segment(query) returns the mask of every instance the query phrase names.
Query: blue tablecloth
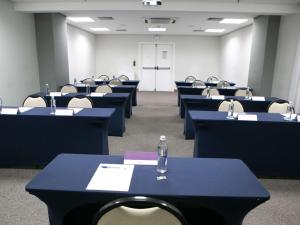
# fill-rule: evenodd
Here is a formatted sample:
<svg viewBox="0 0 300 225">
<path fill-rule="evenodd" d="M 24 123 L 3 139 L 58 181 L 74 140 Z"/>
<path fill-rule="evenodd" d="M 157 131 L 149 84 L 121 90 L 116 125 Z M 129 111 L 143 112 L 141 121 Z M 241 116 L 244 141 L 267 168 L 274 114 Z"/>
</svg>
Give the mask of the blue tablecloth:
<svg viewBox="0 0 300 225">
<path fill-rule="evenodd" d="M 191 82 L 179 81 L 175 81 L 176 86 L 192 86 L 192 83 Z M 217 83 L 208 82 L 204 82 L 206 86 L 217 86 Z M 229 82 L 230 86 L 235 86 L 235 83 Z"/>
<path fill-rule="evenodd" d="M 33 166 L 38 165 L 43 166 L 50 162 L 54 157 L 61 153 L 75 153 L 98 154 L 109 154 L 108 143 L 108 123 L 115 110 L 110 108 L 102 109 L 84 109 L 74 116 L 58 116 L 50 115 L 50 108 L 35 108 L 18 115 L 0 115 L 0 123 L 2 128 L 0 132 L 1 137 L 0 166 Z"/>
<path fill-rule="evenodd" d="M 186 139 L 194 139 L 194 128 L 192 120 L 188 114 L 188 110 L 211 111 L 217 111 L 219 105 L 223 100 L 208 99 L 204 96 L 198 95 L 181 95 L 181 99 L 180 112 L 181 118 L 184 118 L 184 134 Z M 245 112 L 267 112 L 270 104 L 275 101 L 285 101 L 274 97 L 265 97 L 265 101 L 259 101 L 247 100 L 243 97 L 233 96 L 225 96 L 226 99 L 235 99 L 241 102 L 244 108 Z"/>
<path fill-rule="evenodd" d="M 110 201 L 121 197 L 130 196 L 147 196 L 162 199 L 173 204 L 181 210 L 188 220 L 190 225 L 197 224 L 201 221 L 207 225 L 211 224 L 230 225 L 241 225 L 244 217 L 250 210 L 269 199 L 269 193 L 265 190 L 241 160 L 217 159 L 175 158 L 168 158 L 168 165 L 167 180 L 159 181 L 156 180 L 156 166 L 143 166 L 139 165 L 135 166 L 129 190 L 128 192 L 106 191 L 87 191 L 86 188 L 95 171 L 100 163 L 123 163 L 123 157 L 119 156 L 100 156 L 63 154 L 59 156 L 53 161 L 26 186 L 26 190 L 40 199 L 47 204 L 49 212 L 50 225 L 62 225 L 64 220 L 65 225 L 71 224 L 75 225 L 82 224 L 90 224 L 91 217 L 100 207 Z"/>
<path fill-rule="evenodd" d="M 285 121 L 282 115 L 278 114 L 256 113 L 259 121 L 246 121 L 230 120 L 226 119 L 227 113 L 222 112 L 204 111 L 188 111 L 195 125 L 195 137 L 194 156 L 205 158 L 237 158 L 243 160 L 248 166 L 257 176 L 265 177 L 281 177 L 300 178 L 300 165 L 299 161 L 300 155 L 300 142 L 298 138 L 300 131 L 300 123 L 292 121 Z"/>
<path fill-rule="evenodd" d="M 178 93 L 178 105 L 179 107 L 181 103 L 180 96 L 183 95 L 201 95 L 203 91 L 206 88 L 195 88 L 187 86 L 179 86 L 177 87 Z M 220 95 L 230 96 L 234 96 L 236 91 L 239 89 L 246 89 L 246 87 L 237 87 L 229 86 L 231 87 L 223 88 L 215 88 L 219 91 Z"/>
<path fill-rule="evenodd" d="M 108 93 L 102 97 L 97 97 L 87 96 L 92 100 L 93 106 L 93 108 L 114 108 L 115 110 L 109 123 L 108 132 L 109 136 L 123 136 L 123 132 L 125 132 L 125 110 L 126 102 L 130 99 L 128 93 Z M 69 93 L 69 94 L 61 96 L 57 96 L 55 97 L 56 101 L 56 106 L 59 107 L 67 107 L 69 102 L 73 97 L 79 96 L 83 96 L 86 94 L 84 93 Z M 47 106 L 50 106 L 50 101 L 51 97 L 49 96 L 45 96 L 45 94 L 41 92 L 41 93 L 34 94 L 33 96 L 41 96 L 45 98 L 47 102 Z"/>
</svg>

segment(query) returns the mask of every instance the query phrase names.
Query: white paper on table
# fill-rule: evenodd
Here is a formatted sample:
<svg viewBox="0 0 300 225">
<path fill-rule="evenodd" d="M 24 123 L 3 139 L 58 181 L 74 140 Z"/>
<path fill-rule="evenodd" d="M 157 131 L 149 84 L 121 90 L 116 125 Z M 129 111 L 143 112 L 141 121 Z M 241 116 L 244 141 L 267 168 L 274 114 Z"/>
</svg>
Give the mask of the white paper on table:
<svg viewBox="0 0 300 225">
<path fill-rule="evenodd" d="M 156 160 L 137 160 L 133 159 L 131 160 L 127 159 L 126 161 L 124 158 L 124 164 L 133 165 L 158 165 L 158 161 Z"/>
<path fill-rule="evenodd" d="M 100 164 L 89 183 L 86 189 L 89 190 L 96 190 L 117 191 L 128 191 L 130 186 L 131 181 L 134 168 L 134 165 L 114 164 Z"/>
<path fill-rule="evenodd" d="M 215 100 L 224 100 L 225 98 L 225 96 L 223 95 L 212 95 L 211 98 Z"/>
<path fill-rule="evenodd" d="M 79 87 L 85 87 L 87 85 L 82 83 L 77 83 L 76 86 Z"/>
<path fill-rule="evenodd" d="M 84 109 L 82 108 L 76 108 L 70 107 L 67 109 L 75 111 L 74 112 L 74 114 L 76 114 L 80 112 L 80 111 Z"/>
<path fill-rule="evenodd" d="M 110 87 L 115 87 L 119 85 L 117 85 L 109 84 Z"/>
<path fill-rule="evenodd" d="M 18 111 L 18 108 L 2 108 L 1 114 L 12 115 L 17 115 Z"/>
<path fill-rule="evenodd" d="M 32 107 L 20 107 L 18 108 L 20 113 L 23 113 L 32 109 L 34 108 Z"/>
<path fill-rule="evenodd" d="M 50 96 L 54 96 L 55 97 L 63 95 L 61 93 L 61 92 L 50 92 Z"/>
<path fill-rule="evenodd" d="M 297 121 L 300 122 L 300 116 L 297 116 Z"/>
<path fill-rule="evenodd" d="M 236 87 L 232 86 L 227 86 L 226 89 L 236 89 Z"/>
<path fill-rule="evenodd" d="M 265 97 L 257 96 L 253 96 L 250 98 L 254 101 L 265 101 Z"/>
<path fill-rule="evenodd" d="M 100 82 L 104 80 L 101 79 L 94 79 L 95 82 Z"/>
<path fill-rule="evenodd" d="M 211 83 L 215 84 L 219 83 L 219 81 L 211 81 L 207 83 Z"/>
<path fill-rule="evenodd" d="M 238 120 L 245 121 L 257 121 L 257 115 L 249 114 L 238 114 Z"/>
<path fill-rule="evenodd" d="M 62 96 L 69 94 L 70 93 L 61 93 Z"/>
<path fill-rule="evenodd" d="M 91 95 L 93 97 L 102 97 L 107 93 L 102 93 L 92 92 Z"/>
<path fill-rule="evenodd" d="M 72 109 L 56 109 L 55 114 L 55 115 L 60 116 L 73 116 L 74 112 Z"/>
<path fill-rule="evenodd" d="M 294 120 L 297 118 L 298 121 L 299 121 L 297 117 L 297 114 L 292 114 L 291 117 Z M 284 117 L 289 117 L 289 114 L 288 113 L 285 113 L 285 114 L 281 114 L 282 116 L 284 116 Z M 299 117 L 299 116 L 298 117 Z"/>
</svg>

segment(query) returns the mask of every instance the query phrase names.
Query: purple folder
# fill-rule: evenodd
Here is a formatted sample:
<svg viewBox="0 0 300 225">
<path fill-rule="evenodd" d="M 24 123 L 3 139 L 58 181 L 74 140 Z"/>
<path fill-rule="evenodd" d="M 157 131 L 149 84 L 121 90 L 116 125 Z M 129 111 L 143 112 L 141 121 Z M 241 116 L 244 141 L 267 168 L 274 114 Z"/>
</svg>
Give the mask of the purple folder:
<svg viewBox="0 0 300 225">
<path fill-rule="evenodd" d="M 157 165 L 157 152 L 136 151 L 125 151 L 124 158 L 124 164 L 128 164 L 143 165 Z"/>
</svg>

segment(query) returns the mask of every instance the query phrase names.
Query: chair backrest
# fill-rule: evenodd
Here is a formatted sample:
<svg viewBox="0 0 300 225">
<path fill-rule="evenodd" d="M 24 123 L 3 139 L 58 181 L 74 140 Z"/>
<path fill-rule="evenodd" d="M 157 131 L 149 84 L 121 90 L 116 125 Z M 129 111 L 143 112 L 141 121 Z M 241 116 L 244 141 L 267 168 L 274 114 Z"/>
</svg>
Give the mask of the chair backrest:
<svg viewBox="0 0 300 225">
<path fill-rule="evenodd" d="M 122 85 L 122 83 L 119 79 L 115 78 L 116 79 L 112 79 L 109 83 L 111 85 Z"/>
<path fill-rule="evenodd" d="M 70 84 L 66 84 L 68 85 L 64 85 L 61 89 L 61 93 L 76 93 L 79 91 L 77 89 L 74 85 Z"/>
<path fill-rule="evenodd" d="M 106 85 L 101 85 L 97 87 L 95 91 L 95 92 L 100 93 L 112 93 L 112 88 L 110 86 Z"/>
<path fill-rule="evenodd" d="M 218 88 L 229 87 L 230 85 L 230 83 L 228 81 L 222 80 L 218 82 L 217 85 Z"/>
<path fill-rule="evenodd" d="M 245 89 L 238 89 L 237 91 L 236 89 L 235 96 L 242 96 L 240 97 L 246 96 L 246 94 L 247 90 Z M 249 91 L 249 96 L 252 96 L 253 95 L 251 91 Z"/>
<path fill-rule="evenodd" d="M 288 103 L 286 102 L 274 102 L 270 104 L 268 109 L 268 113 L 287 113 Z"/>
<path fill-rule="evenodd" d="M 201 80 L 196 80 L 192 83 L 192 87 L 197 87 L 195 88 L 200 87 L 205 87 L 206 85 L 204 84 L 206 83 Z"/>
<path fill-rule="evenodd" d="M 129 79 L 129 77 L 125 75 L 122 75 L 117 78 L 121 81 L 128 81 Z"/>
<path fill-rule="evenodd" d="M 185 82 L 192 83 L 196 80 L 196 77 L 192 76 L 188 76 L 185 78 Z"/>
<path fill-rule="evenodd" d="M 34 97 L 30 96 L 26 98 L 23 103 L 23 107 L 45 107 L 47 106 L 46 101 L 43 97 Z"/>
<path fill-rule="evenodd" d="M 101 208 L 95 216 L 92 225 L 108 225 L 112 224 L 119 225 L 162 225 L 160 224 L 169 225 L 187 225 L 186 219 L 184 217 L 178 209 L 172 205 L 164 201 L 156 199 L 145 197 L 140 197 L 136 196 L 132 197 L 118 199 L 114 201 L 110 202 Z"/>
<path fill-rule="evenodd" d="M 87 78 L 82 81 L 83 84 L 87 84 L 94 85 L 95 83 L 94 79 L 90 78 Z"/>
<path fill-rule="evenodd" d="M 92 108 L 92 103 L 90 99 L 86 97 L 78 98 L 80 97 L 74 97 L 69 101 L 68 106 L 68 107 L 73 108 Z"/>
<path fill-rule="evenodd" d="M 215 76 L 211 76 L 207 78 L 207 82 L 218 81 L 219 81 L 219 78 Z"/>
<path fill-rule="evenodd" d="M 109 76 L 105 75 L 101 75 L 97 77 L 99 79 L 105 81 L 109 81 L 110 77 L 109 79 Z"/>
<path fill-rule="evenodd" d="M 213 88 L 211 88 L 210 91 L 210 95 L 220 95 L 219 91 L 217 89 Z M 208 92 L 208 88 L 206 88 L 202 91 L 202 95 L 206 96 Z"/>
<path fill-rule="evenodd" d="M 221 102 L 218 108 L 218 111 L 223 112 L 228 112 L 230 103 L 230 100 L 225 100 Z M 234 106 L 234 110 L 232 111 L 239 113 L 245 112 L 244 111 L 244 109 L 242 105 L 239 101 L 234 100 L 233 102 Z"/>
</svg>

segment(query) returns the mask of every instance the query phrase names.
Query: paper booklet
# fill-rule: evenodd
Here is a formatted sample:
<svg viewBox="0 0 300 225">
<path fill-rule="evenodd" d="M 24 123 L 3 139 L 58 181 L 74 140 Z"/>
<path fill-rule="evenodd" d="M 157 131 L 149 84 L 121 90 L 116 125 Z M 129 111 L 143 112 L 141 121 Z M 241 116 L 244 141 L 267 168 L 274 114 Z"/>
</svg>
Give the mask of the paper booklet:
<svg viewBox="0 0 300 225">
<path fill-rule="evenodd" d="M 157 159 L 158 157 L 157 152 L 136 151 L 135 151 L 125 151 L 124 158 L 124 164 L 143 165 L 157 165 Z"/>
<path fill-rule="evenodd" d="M 18 113 L 18 108 L 2 108 L 1 113 L 1 114 L 12 115 L 17 115 Z"/>
<path fill-rule="evenodd" d="M 238 114 L 238 120 L 245 121 L 257 121 L 257 115 L 249 114 Z"/>
</svg>

